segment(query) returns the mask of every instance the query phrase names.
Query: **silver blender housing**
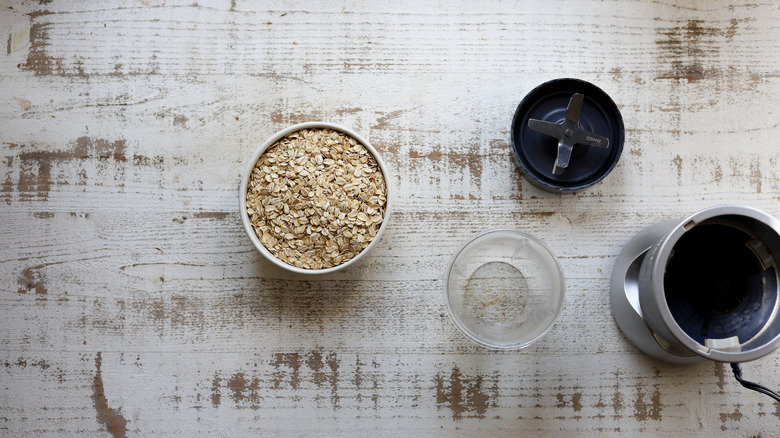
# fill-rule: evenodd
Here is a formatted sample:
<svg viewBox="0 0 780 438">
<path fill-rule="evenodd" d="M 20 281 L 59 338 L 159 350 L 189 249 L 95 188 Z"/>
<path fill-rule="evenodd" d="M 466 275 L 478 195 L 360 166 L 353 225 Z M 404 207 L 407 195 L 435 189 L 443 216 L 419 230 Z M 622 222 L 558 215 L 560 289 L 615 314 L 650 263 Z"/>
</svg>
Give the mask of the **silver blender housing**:
<svg viewBox="0 0 780 438">
<path fill-rule="evenodd" d="M 682 220 L 665 221 L 646 228 L 629 241 L 621 251 L 613 268 L 610 287 L 610 300 L 616 322 L 625 335 L 638 349 L 659 360 L 680 364 L 695 363 L 705 359 L 734 363 L 755 360 L 772 352 L 780 346 L 780 221 L 759 210 L 742 206 L 727 205 L 704 209 Z"/>
</svg>

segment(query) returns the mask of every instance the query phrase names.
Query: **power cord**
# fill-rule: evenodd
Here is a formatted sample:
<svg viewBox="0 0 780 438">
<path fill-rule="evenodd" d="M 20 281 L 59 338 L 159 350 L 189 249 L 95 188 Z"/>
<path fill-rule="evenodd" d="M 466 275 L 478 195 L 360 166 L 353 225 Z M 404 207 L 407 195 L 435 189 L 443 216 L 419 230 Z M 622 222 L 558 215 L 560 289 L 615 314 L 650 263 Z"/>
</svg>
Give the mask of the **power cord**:
<svg viewBox="0 0 780 438">
<path fill-rule="evenodd" d="M 738 382 L 744 387 L 767 395 L 780 402 L 780 396 L 779 394 L 760 384 L 745 380 L 742 377 L 742 372 L 741 367 L 739 363 L 731 363 L 731 367 L 735 377 Z"/>
</svg>

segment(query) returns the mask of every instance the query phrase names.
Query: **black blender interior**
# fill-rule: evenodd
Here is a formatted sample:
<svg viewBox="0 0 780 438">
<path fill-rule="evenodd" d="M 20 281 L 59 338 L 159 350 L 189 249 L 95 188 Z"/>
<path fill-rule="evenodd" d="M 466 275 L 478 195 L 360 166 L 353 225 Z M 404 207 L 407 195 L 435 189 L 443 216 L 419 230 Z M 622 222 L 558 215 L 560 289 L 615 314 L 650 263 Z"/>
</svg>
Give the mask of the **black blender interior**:
<svg viewBox="0 0 780 438">
<path fill-rule="evenodd" d="M 664 279 L 665 298 L 674 319 L 687 335 L 704 346 L 707 339 L 718 340 L 738 337 L 740 344 L 747 342 L 760 332 L 771 316 L 777 296 L 768 292 L 776 289 L 776 277 L 773 266 L 765 270 L 758 257 L 747 244 L 754 238 L 739 228 L 727 224 L 706 222 L 695 226 L 685 233 L 674 246 L 672 254 L 667 264 Z"/>
</svg>

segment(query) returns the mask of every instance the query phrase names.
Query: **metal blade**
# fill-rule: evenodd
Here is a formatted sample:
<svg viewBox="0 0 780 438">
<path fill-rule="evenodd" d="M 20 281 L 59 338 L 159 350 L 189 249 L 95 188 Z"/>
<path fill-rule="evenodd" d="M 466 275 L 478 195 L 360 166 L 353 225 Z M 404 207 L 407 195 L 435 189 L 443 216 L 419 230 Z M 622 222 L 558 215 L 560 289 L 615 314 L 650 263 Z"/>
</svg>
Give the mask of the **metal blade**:
<svg viewBox="0 0 780 438">
<path fill-rule="evenodd" d="M 545 121 L 536 119 L 528 119 L 528 128 L 532 130 L 552 137 L 559 138 L 562 136 L 562 132 L 563 130 L 562 125 L 555 123 Z"/>
<path fill-rule="evenodd" d="M 575 93 L 570 100 L 567 108 L 565 117 L 567 121 L 579 124 L 581 113 L 584 95 L 577 93 Z"/>
<path fill-rule="evenodd" d="M 579 131 L 573 139 L 573 141 L 577 144 L 585 145 L 603 148 L 609 148 L 609 139 L 594 133 L 585 131 Z"/>
<path fill-rule="evenodd" d="M 561 175 L 569 164 L 570 159 L 573 148 L 571 145 L 565 144 L 563 142 L 559 142 L 558 147 L 557 157 L 553 169 L 553 175 Z"/>
<path fill-rule="evenodd" d="M 580 124 L 580 119 L 585 95 L 576 92 L 570 99 L 566 109 L 565 118 L 561 123 L 555 123 L 537 119 L 528 119 L 528 128 L 534 131 L 556 138 L 558 142 L 557 156 L 553 168 L 553 175 L 562 175 L 569 164 L 574 146 L 578 144 L 603 148 L 609 148 L 609 138 L 583 130 Z"/>
</svg>

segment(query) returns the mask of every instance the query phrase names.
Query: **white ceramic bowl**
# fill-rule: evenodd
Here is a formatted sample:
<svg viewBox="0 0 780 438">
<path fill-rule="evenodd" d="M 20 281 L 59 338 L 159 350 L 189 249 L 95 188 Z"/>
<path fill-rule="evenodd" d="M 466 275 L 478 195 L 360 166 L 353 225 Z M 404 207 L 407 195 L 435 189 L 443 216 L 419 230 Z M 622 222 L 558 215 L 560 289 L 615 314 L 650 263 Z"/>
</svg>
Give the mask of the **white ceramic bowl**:
<svg viewBox="0 0 780 438">
<path fill-rule="evenodd" d="M 255 152 L 247 164 L 242 176 L 239 192 L 240 210 L 241 219 L 245 230 L 250 240 L 255 247 L 267 260 L 280 267 L 292 272 L 302 274 L 322 274 L 337 271 L 347 267 L 358 261 L 376 245 L 387 226 L 389 221 L 391 202 L 391 187 L 387 169 L 379 154 L 367 140 L 349 128 L 326 122 L 307 122 L 288 127 L 276 133 L 265 141 Z M 353 258 L 336 266 L 320 269 L 307 269 L 294 266 L 283 261 L 274 255 L 260 242 L 250 221 L 246 207 L 247 189 L 252 172 L 258 160 L 265 151 L 286 135 L 304 129 L 316 129 L 325 128 L 341 132 L 352 137 L 363 145 L 375 159 L 383 175 L 386 187 L 386 202 L 383 220 L 376 234 L 367 246 Z"/>
</svg>

